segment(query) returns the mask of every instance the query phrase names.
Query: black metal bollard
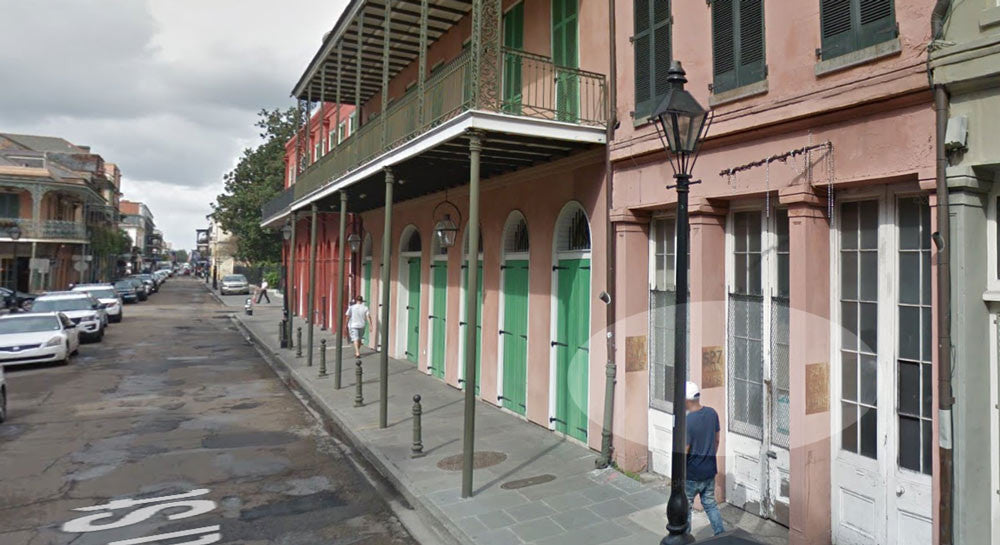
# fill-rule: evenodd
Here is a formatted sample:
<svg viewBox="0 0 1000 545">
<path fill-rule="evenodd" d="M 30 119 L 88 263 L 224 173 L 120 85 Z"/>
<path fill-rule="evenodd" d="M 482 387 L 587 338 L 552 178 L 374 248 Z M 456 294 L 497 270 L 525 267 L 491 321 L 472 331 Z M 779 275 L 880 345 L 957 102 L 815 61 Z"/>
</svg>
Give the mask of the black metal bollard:
<svg viewBox="0 0 1000 545">
<path fill-rule="evenodd" d="M 356 392 L 354 402 L 354 407 L 362 407 L 364 403 L 363 400 L 363 373 L 362 362 L 359 358 L 356 362 Z"/>
<path fill-rule="evenodd" d="M 319 377 L 323 378 L 327 376 L 326 347 L 327 343 L 326 339 L 321 339 L 320 342 Z"/>
<path fill-rule="evenodd" d="M 412 409 L 413 421 L 413 443 L 411 449 L 411 457 L 414 458 L 422 457 L 424 455 L 421 435 L 422 434 L 421 425 L 422 406 L 421 405 L 421 396 L 418 394 L 413 396 L 414 405 Z"/>
<path fill-rule="evenodd" d="M 284 319 L 279 321 L 279 344 L 280 348 L 287 348 L 288 344 L 287 335 L 286 325 L 286 321 Z"/>
<path fill-rule="evenodd" d="M 301 359 L 302 355 L 302 326 L 298 326 L 296 333 L 296 357 Z"/>
</svg>

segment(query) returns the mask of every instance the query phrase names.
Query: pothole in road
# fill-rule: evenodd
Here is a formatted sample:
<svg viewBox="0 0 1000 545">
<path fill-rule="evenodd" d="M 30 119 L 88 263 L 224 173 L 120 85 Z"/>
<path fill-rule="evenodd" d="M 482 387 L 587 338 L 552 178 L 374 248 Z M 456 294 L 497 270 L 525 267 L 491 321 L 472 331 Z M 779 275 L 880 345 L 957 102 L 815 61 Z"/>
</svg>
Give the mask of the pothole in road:
<svg viewBox="0 0 1000 545">
<path fill-rule="evenodd" d="M 244 521 L 252 521 L 267 518 L 287 516 L 323 510 L 346 505 L 345 501 L 332 491 L 324 491 L 313 494 L 296 497 L 283 501 L 271 503 L 242 511 L 239 518 Z"/>
<path fill-rule="evenodd" d="M 247 447 L 274 446 L 286 444 L 296 441 L 298 439 L 295 435 L 285 432 L 243 432 L 245 433 L 221 434 L 212 435 L 203 439 L 202 444 L 203 448 L 218 449 Z"/>
</svg>

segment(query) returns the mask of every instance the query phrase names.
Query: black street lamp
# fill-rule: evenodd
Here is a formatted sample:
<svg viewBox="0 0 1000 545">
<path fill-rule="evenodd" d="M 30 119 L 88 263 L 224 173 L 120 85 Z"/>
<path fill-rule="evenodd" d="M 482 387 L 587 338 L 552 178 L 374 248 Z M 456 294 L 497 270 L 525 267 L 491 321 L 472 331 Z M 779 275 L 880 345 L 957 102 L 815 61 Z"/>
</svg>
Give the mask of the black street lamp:
<svg viewBox="0 0 1000 545">
<path fill-rule="evenodd" d="M 282 309 L 283 314 L 281 339 L 279 344 L 281 348 L 289 348 L 290 330 L 287 325 L 289 317 L 290 307 L 289 285 L 291 281 L 288 269 L 292 256 L 292 249 L 289 245 L 288 257 L 281 269 L 282 275 L 283 302 Z M 287 221 L 281 230 L 283 240 L 287 242 L 291 240 L 292 236 L 292 229 L 291 221 Z"/>
<path fill-rule="evenodd" d="M 669 158 L 676 182 L 677 199 L 676 286 L 674 371 L 674 389 L 673 393 L 674 415 L 671 467 L 671 492 L 667 505 L 668 535 L 661 540 L 661 545 L 693 543 L 688 522 L 689 505 L 685 490 L 686 472 L 686 433 L 685 390 L 687 378 L 688 346 L 687 332 L 689 224 L 688 213 L 688 196 L 692 170 L 704 135 L 707 131 L 709 114 L 683 86 L 687 82 L 681 62 L 674 60 L 668 72 L 669 88 L 667 94 L 650 118 L 654 121 Z"/>
<path fill-rule="evenodd" d="M 357 254 L 360 249 L 361 241 L 360 236 L 356 233 L 352 233 L 347 239 L 348 245 L 352 254 Z"/>
</svg>

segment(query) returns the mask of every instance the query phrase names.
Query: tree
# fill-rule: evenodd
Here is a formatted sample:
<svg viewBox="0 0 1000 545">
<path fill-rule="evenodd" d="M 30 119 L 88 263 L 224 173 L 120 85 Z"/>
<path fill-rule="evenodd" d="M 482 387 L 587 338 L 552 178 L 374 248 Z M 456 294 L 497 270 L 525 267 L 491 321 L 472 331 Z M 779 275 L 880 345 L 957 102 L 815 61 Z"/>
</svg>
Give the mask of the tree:
<svg viewBox="0 0 1000 545">
<path fill-rule="evenodd" d="M 187 263 L 189 260 L 189 256 L 187 251 L 183 249 L 179 249 L 174 252 L 174 256 L 175 262 L 180 263 Z"/>
<path fill-rule="evenodd" d="M 279 194 L 284 189 L 285 159 L 285 143 L 295 135 L 297 117 L 295 107 L 284 110 L 261 110 L 255 126 L 261 129 L 262 144 L 254 148 L 245 148 L 235 168 L 224 176 L 224 192 L 217 196 L 212 215 L 219 223 L 220 227 L 234 236 L 236 240 L 236 258 L 251 263 L 280 261 L 281 239 L 279 234 L 260 227 L 261 215 L 261 206 Z"/>
</svg>

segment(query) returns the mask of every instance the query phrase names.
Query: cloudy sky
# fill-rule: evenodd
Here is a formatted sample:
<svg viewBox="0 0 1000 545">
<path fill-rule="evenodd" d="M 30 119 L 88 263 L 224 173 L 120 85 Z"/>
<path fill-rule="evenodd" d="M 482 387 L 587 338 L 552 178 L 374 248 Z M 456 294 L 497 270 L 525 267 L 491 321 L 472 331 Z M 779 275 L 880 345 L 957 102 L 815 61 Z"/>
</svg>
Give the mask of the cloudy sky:
<svg viewBox="0 0 1000 545">
<path fill-rule="evenodd" d="M 119 164 L 124 176 L 122 187 L 125 198 L 147 202 L 164 237 L 180 249 L 194 246 L 194 228 L 203 226 L 212 201 L 221 190 L 223 174 L 231 168 L 243 148 L 259 142 L 254 124 L 259 109 L 291 106 L 290 90 L 348 0 L 0 0 L 0 131 L 65 137 L 73 143 L 90 146 L 107 161 Z"/>
</svg>

